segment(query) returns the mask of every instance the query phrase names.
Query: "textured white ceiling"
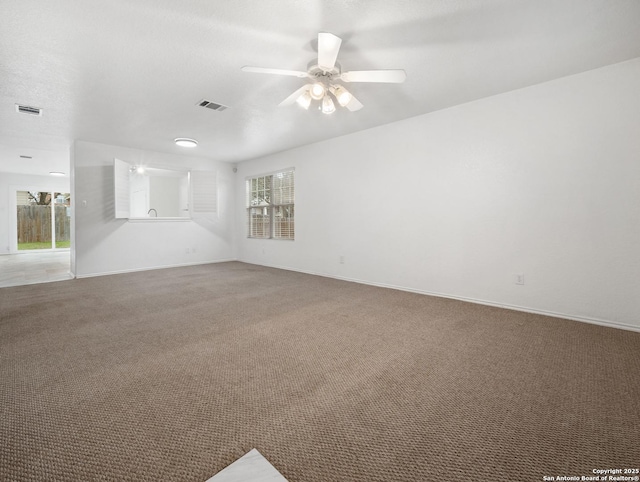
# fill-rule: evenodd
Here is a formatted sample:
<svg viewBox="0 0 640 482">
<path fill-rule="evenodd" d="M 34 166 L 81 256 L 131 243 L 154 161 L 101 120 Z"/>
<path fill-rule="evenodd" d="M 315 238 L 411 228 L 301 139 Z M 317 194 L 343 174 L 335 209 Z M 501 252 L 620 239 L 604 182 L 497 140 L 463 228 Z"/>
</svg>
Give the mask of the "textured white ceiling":
<svg viewBox="0 0 640 482">
<path fill-rule="evenodd" d="M 45 174 L 52 170 L 68 171 L 70 145 L 77 139 L 165 152 L 186 153 L 224 161 L 235 162 L 295 147 L 640 56 L 640 0 L 271 0 L 267 1 L 155 0 L 1 0 L 0 5 L 0 171 Z M 344 39 L 338 59 L 344 70 L 405 69 L 408 77 L 404 84 L 349 84 L 350 89 L 365 107 L 356 113 L 341 109 L 331 116 L 293 106 L 277 108 L 277 104 L 304 83 L 303 79 L 246 73 L 239 70 L 244 65 L 302 70 L 316 57 L 317 32 L 331 32 Z M 15 113 L 16 102 L 44 108 L 42 118 Z M 188 152 L 172 144 L 174 137 L 195 137 L 201 144 Z M 214 112 L 195 105 L 203 98 L 230 106 L 225 112 Z M 19 159 L 20 155 L 33 155 L 33 160 Z"/>
</svg>

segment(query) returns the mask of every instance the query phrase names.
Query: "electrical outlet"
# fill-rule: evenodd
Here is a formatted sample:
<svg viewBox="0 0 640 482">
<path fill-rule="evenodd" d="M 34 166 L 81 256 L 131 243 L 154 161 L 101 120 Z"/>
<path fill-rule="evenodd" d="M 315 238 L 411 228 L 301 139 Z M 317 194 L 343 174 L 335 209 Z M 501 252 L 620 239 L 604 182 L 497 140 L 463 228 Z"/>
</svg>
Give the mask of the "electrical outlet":
<svg viewBox="0 0 640 482">
<path fill-rule="evenodd" d="M 520 273 L 519 274 L 515 274 L 514 277 L 515 284 L 520 285 L 524 285 L 524 274 Z"/>
<path fill-rule="evenodd" d="M 340 264 L 344 264 L 345 262 L 345 257 L 342 255 L 340 255 L 339 258 L 339 262 Z"/>
<path fill-rule="evenodd" d="M 188 248 L 189 247 L 185 248 L 185 254 L 189 254 L 190 253 L 190 249 Z"/>
</svg>

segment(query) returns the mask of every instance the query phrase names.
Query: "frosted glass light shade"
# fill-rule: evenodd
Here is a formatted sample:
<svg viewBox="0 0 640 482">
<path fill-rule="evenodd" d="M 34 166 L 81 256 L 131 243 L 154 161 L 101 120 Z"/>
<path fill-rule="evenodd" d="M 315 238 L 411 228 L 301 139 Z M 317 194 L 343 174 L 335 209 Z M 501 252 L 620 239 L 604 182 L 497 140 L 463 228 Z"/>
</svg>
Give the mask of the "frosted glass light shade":
<svg viewBox="0 0 640 482">
<path fill-rule="evenodd" d="M 296 103 L 305 109 L 308 109 L 312 100 L 310 95 L 308 91 L 306 91 L 300 96 L 296 99 Z"/>
<path fill-rule="evenodd" d="M 343 107 L 347 105 L 353 98 L 352 94 L 347 91 L 344 87 L 340 86 L 336 86 L 333 92 L 339 104 Z"/>
<path fill-rule="evenodd" d="M 335 110 L 335 106 L 332 100 L 329 96 L 325 96 L 322 101 L 322 112 L 325 114 L 330 114 L 334 112 Z"/>
<path fill-rule="evenodd" d="M 315 100 L 319 100 L 323 98 L 325 94 L 325 88 L 322 84 L 318 83 L 314 83 L 309 91 L 310 97 Z"/>
<path fill-rule="evenodd" d="M 185 138 L 177 138 L 173 140 L 178 146 L 191 148 L 196 147 L 198 143 L 195 139 Z"/>
</svg>

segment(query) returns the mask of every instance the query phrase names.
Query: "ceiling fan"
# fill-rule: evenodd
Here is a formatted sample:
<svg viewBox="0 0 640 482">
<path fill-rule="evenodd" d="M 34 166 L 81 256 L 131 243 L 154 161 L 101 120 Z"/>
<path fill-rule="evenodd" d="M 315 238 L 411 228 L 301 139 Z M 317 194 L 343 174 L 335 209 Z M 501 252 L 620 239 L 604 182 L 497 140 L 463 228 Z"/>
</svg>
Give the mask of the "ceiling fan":
<svg viewBox="0 0 640 482">
<path fill-rule="evenodd" d="M 405 70 L 383 70 L 349 71 L 343 72 L 340 65 L 336 62 L 342 39 L 330 33 L 318 33 L 318 58 L 310 63 L 307 71 L 298 71 L 246 66 L 242 67 L 241 71 L 248 72 L 281 75 L 310 79 L 308 83 L 294 92 L 278 105 L 283 106 L 297 103 L 307 110 L 313 101 L 320 101 L 319 109 L 324 113 L 331 114 L 336 110 L 334 99 L 342 106 L 352 111 L 356 111 L 364 107 L 340 82 L 401 83 L 405 81 L 406 75 Z"/>
</svg>

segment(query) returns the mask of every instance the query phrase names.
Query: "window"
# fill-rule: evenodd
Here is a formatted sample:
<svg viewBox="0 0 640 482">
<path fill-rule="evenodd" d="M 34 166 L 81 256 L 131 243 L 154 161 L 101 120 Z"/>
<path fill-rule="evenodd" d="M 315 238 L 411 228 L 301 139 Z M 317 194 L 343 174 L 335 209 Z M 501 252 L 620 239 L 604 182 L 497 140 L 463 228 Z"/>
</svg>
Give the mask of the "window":
<svg viewBox="0 0 640 482">
<path fill-rule="evenodd" d="M 294 173 L 292 169 L 268 175 L 251 178 L 246 180 L 248 224 L 248 237 L 253 238 L 287 239 L 294 240 Z"/>
</svg>

